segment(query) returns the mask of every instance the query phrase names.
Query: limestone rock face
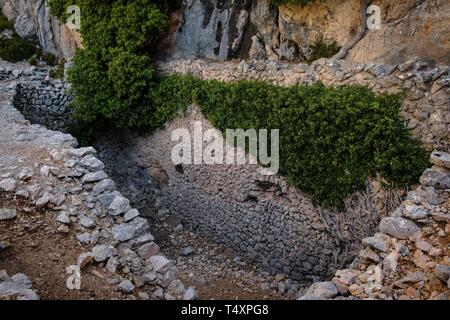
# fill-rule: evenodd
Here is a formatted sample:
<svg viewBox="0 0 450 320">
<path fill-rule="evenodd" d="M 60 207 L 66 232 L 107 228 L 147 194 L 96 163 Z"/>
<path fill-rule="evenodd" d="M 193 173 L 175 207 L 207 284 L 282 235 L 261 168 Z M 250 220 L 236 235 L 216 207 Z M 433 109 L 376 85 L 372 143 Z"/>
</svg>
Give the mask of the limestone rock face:
<svg viewBox="0 0 450 320">
<path fill-rule="evenodd" d="M 312 44 L 320 37 L 329 42 L 334 40 L 342 46 L 349 45 L 360 30 L 364 21 L 361 17 L 361 13 L 366 7 L 365 2 L 360 0 L 330 0 L 316 1 L 304 7 L 293 5 L 274 6 L 267 0 L 241 0 L 237 1 L 199 0 L 186 0 L 182 20 L 175 35 L 174 46 L 178 56 L 184 58 L 199 57 L 225 59 L 234 58 L 268 59 L 273 60 L 279 59 L 292 61 L 309 58 Z M 381 29 L 366 30 L 364 35 L 348 53 L 347 59 L 363 63 L 370 61 L 391 64 L 401 63 L 414 57 L 427 58 L 438 62 L 449 63 L 450 42 L 447 36 L 450 28 L 449 18 L 450 4 L 447 0 L 404 0 L 400 1 L 388 0 L 377 0 L 370 3 L 380 7 Z"/>
<path fill-rule="evenodd" d="M 60 23 L 58 19 L 50 14 L 50 10 L 45 5 L 45 0 L 0 0 L 0 6 L 4 15 L 10 20 L 14 21 L 14 26 L 17 33 L 24 38 L 36 38 L 45 52 L 49 52 L 69 60 L 73 55 L 76 48 L 81 46 L 81 38 L 78 32 L 72 30 L 65 25 Z"/>
<path fill-rule="evenodd" d="M 393 64 L 400 63 L 415 56 L 428 58 L 446 64 L 450 64 L 450 40 L 447 35 L 450 31 L 450 2 L 443 0 L 430 1 L 410 0 L 395 1 L 391 0 L 378 0 L 371 3 L 381 7 L 381 30 L 368 30 L 364 38 L 351 51 L 348 58 L 361 62 L 374 61 Z"/>
</svg>

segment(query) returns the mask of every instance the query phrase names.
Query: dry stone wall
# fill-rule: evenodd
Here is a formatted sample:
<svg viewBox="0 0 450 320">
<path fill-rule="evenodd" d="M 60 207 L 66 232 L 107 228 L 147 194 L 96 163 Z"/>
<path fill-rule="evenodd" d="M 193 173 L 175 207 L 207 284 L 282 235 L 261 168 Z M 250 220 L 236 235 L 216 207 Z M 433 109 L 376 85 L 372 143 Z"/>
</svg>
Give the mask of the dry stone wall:
<svg viewBox="0 0 450 320">
<path fill-rule="evenodd" d="M 66 93 L 67 85 L 60 81 L 51 80 L 46 82 L 40 81 L 23 83 L 17 86 L 17 93 L 15 97 L 15 107 L 19 109 L 25 117 L 33 123 L 41 124 L 53 130 L 61 131 L 65 131 L 76 123 L 71 118 L 71 109 L 68 105 L 72 99 L 71 95 Z"/>
</svg>

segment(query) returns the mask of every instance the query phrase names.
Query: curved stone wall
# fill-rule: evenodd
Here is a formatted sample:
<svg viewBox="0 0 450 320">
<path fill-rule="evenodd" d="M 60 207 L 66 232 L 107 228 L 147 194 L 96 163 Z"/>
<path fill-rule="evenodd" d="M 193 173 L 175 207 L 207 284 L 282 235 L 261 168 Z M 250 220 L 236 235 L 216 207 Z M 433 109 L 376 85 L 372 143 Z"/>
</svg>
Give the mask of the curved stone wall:
<svg viewBox="0 0 450 320">
<path fill-rule="evenodd" d="M 38 81 L 36 82 L 18 84 L 17 93 L 14 102 L 16 108 L 19 109 L 24 116 L 33 123 L 41 124 L 52 130 L 61 131 L 65 132 L 70 127 L 76 123 L 71 118 L 71 108 L 68 106 L 73 97 L 66 93 L 67 85 L 59 81 L 54 81 L 44 82 Z"/>
<path fill-rule="evenodd" d="M 176 143 L 171 141 L 171 133 L 176 129 L 185 128 L 192 132 L 195 121 L 202 121 L 204 131 L 213 128 L 193 106 L 185 117 L 176 120 L 148 137 L 139 137 L 129 134 L 118 139 L 116 134 L 102 137 L 95 145 L 103 162 L 107 163 L 111 174 L 122 189 L 128 189 L 129 177 L 144 171 L 149 180 L 142 179 L 142 188 L 149 184 L 153 186 L 161 201 L 159 209 L 169 211 L 182 221 L 184 226 L 199 234 L 226 245 L 265 267 L 273 274 L 284 273 L 295 279 L 327 277 L 337 268 L 350 262 L 359 249 L 359 239 L 371 235 L 380 219 L 400 203 L 401 190 L 383 191 L 377 182 L 368 182 L 367 191 L 347 200 L 347 212 L 332 212 L 312 205 L 311 200 L 299 190 L 289 186 L 284 178 L 279 176 L 264 176 L 259 173 L 257 165 L 191 165 L 175 166 L 171 159 L 171 149 Z M 132 189 L 139 189 L 140 185 L 134 185 Z"/>
</svg>

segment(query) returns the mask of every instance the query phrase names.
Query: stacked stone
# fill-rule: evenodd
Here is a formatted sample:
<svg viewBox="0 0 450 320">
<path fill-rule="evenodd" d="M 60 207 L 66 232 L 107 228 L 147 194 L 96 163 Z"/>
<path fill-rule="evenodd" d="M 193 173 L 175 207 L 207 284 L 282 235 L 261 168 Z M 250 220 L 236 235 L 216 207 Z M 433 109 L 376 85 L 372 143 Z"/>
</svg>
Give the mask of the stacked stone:
<svg viewBox="0 0 450 320">
<path fill-rule="evenodd" d="M 25 117 L 33 123 L 40 124 L 45 126 L 50 129 L 60 131 L 65 131 L 76 123 L 71 118 L 72 109 L 68 106 L 73 97 L 66 93 L 67 85 L 59 81 L 52 81 L 48 83 L 39 82 L 30 84 L 24 83 L 17 88 L 15 103 L 16 108 L 20 110 Z"/>
<path fill-rule="evenodd" d="M 421 184 L 416 190 L 409 192 L 406 201 L 388 217 L 383 218 L 379 226 L 379 233 L 362 240 L 364 248 L 349 269 L 338 270 L 331 281 L 314 283 L 301 299 L 329 299 L 333 298 L 364 299 L 429 299 L 449 300 L 450 294 L 450 154 L 436 151 L 431 156 L 432 168 L 426 170 L 420 179 Z"/>
</svg>

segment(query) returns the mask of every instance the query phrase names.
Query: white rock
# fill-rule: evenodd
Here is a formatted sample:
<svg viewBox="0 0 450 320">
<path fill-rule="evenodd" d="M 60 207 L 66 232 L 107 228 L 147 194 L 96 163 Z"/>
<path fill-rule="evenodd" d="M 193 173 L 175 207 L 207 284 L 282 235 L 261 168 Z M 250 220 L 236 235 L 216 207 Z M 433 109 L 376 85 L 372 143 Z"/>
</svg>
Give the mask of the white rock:
<svg viewBox="0 0 450 320">
<path fill-rule="evenodd" d="M 93 248 L 92 253 L 93 256 L 95 261 L 100 262 L 102 262 L 106 260 L 112 256 L 113 254 L 113 247 L 105 245 L 98 245 Z"/>
<path fill-rule="evenodd" d="M 13 219 L 17 216 L 17 213 L 15 209 L 4 208 L 0 208 L 0 221 L 8 220 Z"/>
<path fill-rule="evenodd" d="M 12 178 L 10 178 L 0 181 L 0 190 L 2 190 L 6 192 L 14 192 L 17 186 L 17 182 L 16 180 Z"/>
</svg>

